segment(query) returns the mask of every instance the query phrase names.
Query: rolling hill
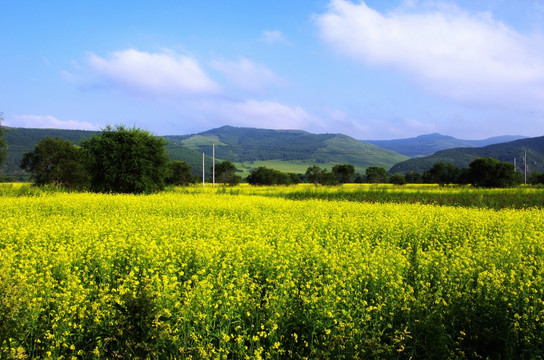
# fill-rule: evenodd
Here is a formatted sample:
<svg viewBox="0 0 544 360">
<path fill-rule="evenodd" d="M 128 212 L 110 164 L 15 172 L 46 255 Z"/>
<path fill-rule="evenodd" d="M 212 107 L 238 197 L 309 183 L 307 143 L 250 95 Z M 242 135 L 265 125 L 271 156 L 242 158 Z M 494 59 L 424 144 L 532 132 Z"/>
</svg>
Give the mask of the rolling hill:
<svg viewBox="0 0 544 360">
<path fill-rule="evenodd" d="M 525 138 L 522 136 L 502 136 L 494 137 L 482 140 L 462 140 L 449 136 L 435 133 L 417 136 L 412 138 L 389 140 L 362 140 L 365 142 L 376 145 L 382 148 L 387 149 L 414 158 L 422 157 L 431 155 L 441 150 L 464 147 L 481 147 L 493 144 L 503 143 Z"/>
<path fill-rule="evenodd" d="M 205 164 L 211 164 L 212 144 L 215 144 L 216 161 L 229 160 L 236 164 L 242 176 L 246 176 L 250 170 L 259 166 L 265 166 L 287 172 L 304 173 L 309 166 L 314 165 L 329 168 L 339 163 L 351 163 L 359 173 L 369 166 L 381 166 L 387 169 L 409 157 L 339 134 L 312 134 L 304 131 L 290 130 L 270 130 L 226 126 L 193 135 L 181 135 L 163 136 L 168 142 L 166 149 L 171 160 L 183 160 L 191 165 L 195 174 L 200 175 L 202 167 L 202 152 L 206 155 Z M 23 179 L 28 176 L 19 166 L 24 153 L 32 151 L 40 139 L 47 137 L 58 137 L 69 140 L 77 144 L 97 133 L 92 131 L 44 129 L 9 128 L 7 133 L 8 147 L 8 159 L 3 168 L 3 175 L 18 179 Z M 207 171 L 210 165 L 206 165 Z"/>
<path fill-rule="evenodd" d="M 232 161 L 246 175 L 250 170 L 259 166 L 265 166 L 283 171 L 299 173 L 304 173 L 309 166 L 314 165 L 329 168 L 339 163 L 351 163 L 358 172 L 363 172 L 369 166 L 381 166 L 388 169 L 396 163 L 407 159 L 406 156 L 368 144 L 345 135 L 337 134 L 313 134 L 298 130 L 271 130 L 226 126 L 215 129 L 190 136 L 168 136 L 164 137 L 171 143 L 211 155 L 212 146 L 215 142 L 215 154 L 217 159 Z"/>
<path fill-rule="evenodd" d="M 8 143 L 8 156 L 6 162 L 2 167 L 3 175 L 18 179 L 23 179 L 29 175 L 19 167 L 24 153 L 32 151 L 41 138 L 50 137 L 54 138 L 57 137 L 64 139 L 69 140 L 75 144 L 79 144 L 84 140 L 90 137 L 98 132 L 93 131 L 75 130 L 49 129 L 12 128 L 7 128 L 6 139 Z"/>
<path fill-rule="evenodd" d="M 468 147 L 450 149 L 439 151 L 432 155 L 424 157 L 407 160 L 394 165 L 389 171 L 391 174 L 398 173 L 404 173 L 410 171 L 422 173 L 430 168 L 434 164 L 438 162 L 451 163 L 460 168 L 467 167 L 476 157 L 491 157 L 501 161 L 513 162 L 516 159 L 518 169 L 523 168 L 523 162 L 524 152 L 527 151 L 527 163 L 529 171 L 537 171 L 544 172 L 544 136 L 539 137 L 527 138 L 498 144 L 488 145 L 483 147 L 467 148 Z"/>
</svg>

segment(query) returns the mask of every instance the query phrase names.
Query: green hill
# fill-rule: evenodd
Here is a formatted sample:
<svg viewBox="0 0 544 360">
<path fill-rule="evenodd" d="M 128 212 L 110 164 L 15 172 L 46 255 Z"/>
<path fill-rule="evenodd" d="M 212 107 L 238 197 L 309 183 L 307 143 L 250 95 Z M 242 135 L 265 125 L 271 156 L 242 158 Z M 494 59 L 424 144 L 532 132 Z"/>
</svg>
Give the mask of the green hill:
<svg viewBox="0 0 544 360">
<path fill-rule="evenodd" d="M 208 172 L 212 154 L 212 144 L 215 144 L 216 161 L 229 160 L 236 164 L 242 176 L 246 176 L 251 169 L 264 166 L 287 172 L 304 173 L 309 166 L 314 165 L 330 168 L 339 163 L 351 163 L 359 173 L 364 171 L 367 166 L 381 166 L 388 169 L 396 163 L 407 159 L 407 157 L 352 138 L 341 134 L 312 134 L 304 131 L 290 130 L 270 130 L 226 126 L 193 135 L 173 136 L 163 136 L 168 143 L 166 149 L 171 160 L 183 160 L 191 165 L 194 174 L 200 175 L 202 170 L 202 153 L 205 153 L 206 172 Z M 8 128 L 7 138 L 8 144 L 8 159 L 2 169 L 4 175 L 17 179 L 25 179 L 28 175 L 19 166 L 24 153 L 32 151 L 40 139 L 47 137 L 58 137 L 69 140 L 76 144 L 100 132 L 92 131 L 44 129 Z"/>
<path fill-rule="evenodd" d="M 395 165 L 390 169 L 389 173 L 404 173 L 410 171 L 422 173 L 430 168 L 434 164 L 438 162 L 451 163 L 460 168 L 467 167 L 476 157 L 491 157 L 501 161 L 513 162 L 516 159 L 518 169 L 523 168 L 523 162 L 524 152 L 527 151 L 527 163 L 529 171 L 537 171 L 544 172 L 544 136 L 540 137 L 527 138 L 504 143 L 496 144 L 475 148 L 458 148 L 439 151 L 430 156 L 403 161 Z"/>
<path fill-rule="evenodd" d="M 215 142 L 215 153 L 217 161 L 228 160 L 236 164 L 239 169 L 246 175 L 250 170 L 259 166 L 265 166 L 284 171 L 299 173 L 304 173 L 309 166 L 314 165 L 330 168 L 339 163 L 351 163 L 358 172 L 362 172 L 369 166 L 381 166 L 388 169 L 396 163 L 407 159 L 407 157 L 352 138 L 341 134 L 313 134 L 298 130 L 271 130 L 225 126 L 220 128 L 211 130 L 192 136 L 167 136 L 166 139 L 172 143 L 211 155 L 212 146 Z"/>
<path fill-rule="evenodd" d="M 36 145 L 42 138 L 51 137 L 58 137 L 64 139 L 69 140 L 75 144 L 79 144 L 84 140 L 90 137 L 98 132 L 93 131 L 75 130 L 49 129 L 10 128 L 7 129 L 6 139 L 8 143 L 8 156 L 6 162 L 2 167 L 3 175 L 18 179 L 25 179 L 29 175 L 19 167 L 24 153 L 33 151 Z"/>
<path fill-rule="evenodd" d="M 524 138 L 526 138 L 521 136 L 504 136 L 494 137 L 483 140 L 463 140 L 441 134 L 436 133 L 417 136 L 412 138 L 389 140 L 362 140 L 368 143 L 414 158 L 422 157 L 432 155 L 438 151 L 455 148 L 466 147 L 480 147 L 500 143 L 508 142 Z"/>
</svg>

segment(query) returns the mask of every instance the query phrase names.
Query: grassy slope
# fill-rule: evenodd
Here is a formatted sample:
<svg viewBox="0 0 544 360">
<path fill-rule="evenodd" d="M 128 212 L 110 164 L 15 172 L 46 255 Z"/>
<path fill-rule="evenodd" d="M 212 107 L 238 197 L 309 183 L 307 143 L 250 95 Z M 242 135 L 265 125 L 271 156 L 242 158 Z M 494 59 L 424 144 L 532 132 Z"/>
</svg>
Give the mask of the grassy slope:
<svg viewBox="0 0 544 360">
<path fill-rule="evenodd" d="M 334 134 L 312 134 L 302 131 L 285 131 L 227 127 L 222 127 L 190 137 L 173 139 L 178 143 L 191 146 L 195 150 L 211 155 L 211 143 L 216 143 L 216 157 L 220 159 L 229 160 L 238 165 L 245 175 L 252 169 L 260 166 L 264 166 L 287 172 L 304 173 L 309 166 L 316 165 L 330 169 L 337 163 L 349 163 L 355 166 L 357 172 L 363 172 L 367 166 L 382 166 L 388 169 L 397 162 L 405 160 L 406 156 L 365 143 L 344 135 Z"/>
</svg>

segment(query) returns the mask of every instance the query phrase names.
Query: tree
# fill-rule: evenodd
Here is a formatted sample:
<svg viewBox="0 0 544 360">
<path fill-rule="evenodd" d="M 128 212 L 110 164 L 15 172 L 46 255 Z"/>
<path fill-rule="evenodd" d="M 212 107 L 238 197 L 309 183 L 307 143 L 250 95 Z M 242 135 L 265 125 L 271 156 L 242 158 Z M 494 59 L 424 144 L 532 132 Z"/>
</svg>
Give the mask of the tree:
<svg viewBox="0 0 544 360">
<path fill-rule="evenodd" d="M 476 159 L 469 164 L 469 168 L 467 174 L 468 179 L 473 186 L 484 187 L 509 187 L 521 183 L 521 175 L 515 171 L 514 165 L 508 162 L 502 162 L 490 157 L 482 157 Z"/>
<path fill-rule="evenodd" d="M 397 173 L 395 174 L 394 174 L 390 177 L 390 181 L 392 184 L 399 185 L 405 185 L 407 181 L 404 175 L 400 174 L 401 173 Z"/>
<path fill-rule="evenodd" d="M 332 172 L 330 172 L 326 169 L 321 169 L 320 167 L 313 165 L 307 169 L 305 176 L 308 181 L 313 183 L 316 185 L 320 184 L 325 185 L 334 185 L 338 184 L 336 177 Z"/>
<path fill-rule="evenodd" d="M 224 161 L 215 165 L 215 176 L 218 183 L 228 184 L 232 186 L 237 185 L 241 180 L 240 176 L 236 175 L 237 170 L 234 164 L 229 161 Z"/>
<path fill-rule="evenodd" d="M 0 113 L 0 166 L 4 163 L 7 158 L 7 151 L 8 143 L 7 145 L 6 135 L 7 131 L 2 125 L 3 119 L 4 121 L 3 114 L 4 113 Z"/>
<path fill-rule="evenodd" d="M 364 183 L 365 181 L 365 176 L 363 174 L 357 173 L 355 174 L 354 183 Z"/>
<path fill-rule="evenodd" d="M 335 176 L 338 182 L 343 184 L 344 183 L 348 183 L 353 182 L 353 181 L 355 177 L 355 170 L 353 165 L 349 164 L 337 164 L 332 168 L 332 172 Z"/>
<path fill-rule="evenodd" d="M 152 193 L 164 189 L 168 160 L 165 148 L 166 143 L 164 139 L 152 135 L 148 132 L 137 128 L 128 129 L 123 126 L 118 126 L 114 128 L 107 126 L 101 133 L 83 142 L 82 147 L 86 150 L 87 162 L 87 168 L 90 176 L 91 190 L 99 192 L 130 193 Z"/>
<path fill-rule="evenodd" d="M 409 171 L 404 175 L 407 183 L 413 184 L 418 183 L 422 182 L 422 178 L 421 174 L 411 171 Z"/>
<path fill-rule="evenodd" d="M 185 162 L 180 160 L 171 161 L 168 165 L 168 170 L 165 182 L 168 185 L 175 185 L 179 186 L 182 185 L 186 185 L 193 182 L 193 176 L 191 173 L 191 166 Z"/>
<path fill-rule="evenodd" d="M 369 183 L 383 183 L 386 181 L 387 177 L 387 171 L 382 167 L 375 166 L 371 166 L 367 168 L 365 172 L 366 176 L 366 181 Z"/>
<path fill-rule="evenodd" d="M 337 185 L 338 183 L 336 176 L 335 177 L 334 173 L 327 171 L 329 170 L 324 169 L 321 174 L 320 177 L 320 184 L 325 185 L 331 186 L 333 185 Z"/>
<path fill-rule="evenodd" d="M 50 138 L 48 137 L 40 140 L 33 151 L 24 154 L 21 164 L 21 168 L 31 173 L 31 175 L 36 185 L 55 184 L 53 185 L 74 189 L 84 189 L 88 184 L 88 177 L 83 160 L 83 151 L 80 147 L 73 145 L 70 141 L 57 138 Z"/>
<path fill-rule="evenodd" d="M 456 183 L 459 175 L 459 169 L 455 165 L 450 163 L 446 164 L 443 162 L 438 162 L 433 165 L 430 169 L 426 171 L 423 175 L 424 180 L 428 183 L 437 183 L 442 186 L 446 184 Z"/>
<path fill-rule="evenodd" d="M 529 183 L 533 185 L 542 184 L 544 184 L 544 173 L 538 172 L 533 172 L 530 176 L 528 180 Z"/>
<path fill-rule="evenodd" d="M 248 183 L 252 185 L 289 185 L 298 181 L 298 177 L 294 174 L 283 173 L 283 172 L 274 169 L 270 169 L 265 167 L 259 167 L 256 169 L 252 170 L 247 178 Z"/>
<path fill-rule="evenodd" d="M 320 183 L 320 179 L 323 171 L 319 166 L 313 165 L 308 168 L 305 174 L 308 181 L 315 184 L 316 185 Z"/>
</svg>

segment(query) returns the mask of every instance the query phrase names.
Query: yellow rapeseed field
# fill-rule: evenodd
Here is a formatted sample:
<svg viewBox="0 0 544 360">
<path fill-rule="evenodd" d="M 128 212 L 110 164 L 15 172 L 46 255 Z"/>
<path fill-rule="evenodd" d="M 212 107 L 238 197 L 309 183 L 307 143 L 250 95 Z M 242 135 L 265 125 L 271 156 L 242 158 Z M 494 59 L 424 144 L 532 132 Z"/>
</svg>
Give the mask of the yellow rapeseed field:
<svg viewBox="0 0 544 360">
<path fill-rule="evenodd" d="M 544 215 L 540 209 L 499 210 L 412 204 L 376 204 L 361 202 L 310 200 L 298 201 L 255 195 L 223 194 L 209 189 L 142 196 L 126 195 L 44 193 L 40 196 L 0 196 L 0 357 L 48 359 L 114 358 L 187 359 L 380 358 L 538 358 L 544 356 Z"/>
</svg>

